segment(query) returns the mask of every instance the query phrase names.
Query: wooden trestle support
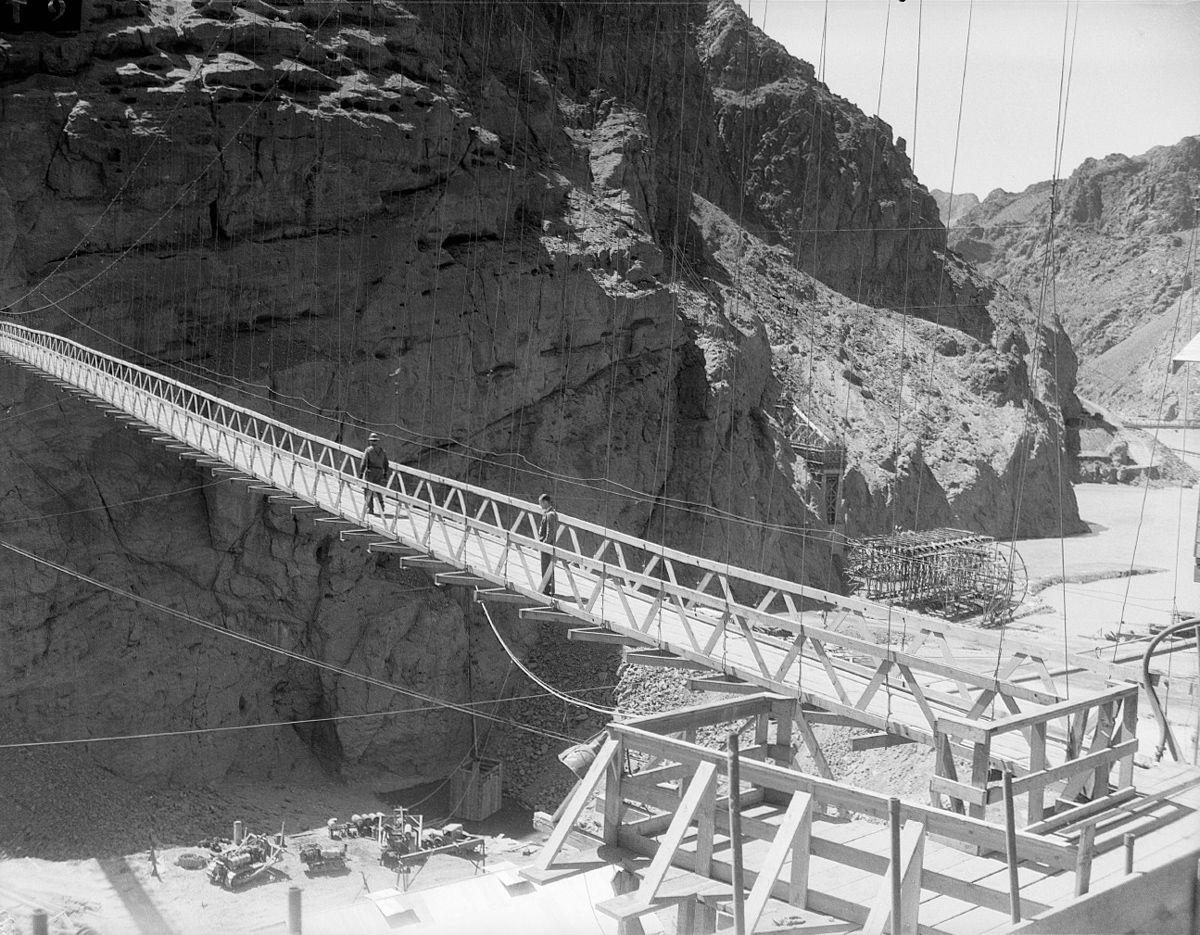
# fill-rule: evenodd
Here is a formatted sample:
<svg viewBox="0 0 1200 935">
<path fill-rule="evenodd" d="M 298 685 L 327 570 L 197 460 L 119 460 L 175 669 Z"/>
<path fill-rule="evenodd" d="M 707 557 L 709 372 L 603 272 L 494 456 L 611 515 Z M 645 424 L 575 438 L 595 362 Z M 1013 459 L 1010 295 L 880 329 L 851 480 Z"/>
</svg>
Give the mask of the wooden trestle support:
<svg viewBox="0 0 1200 935">
<path fill-rule="evenodd" d="M 772 899 L 860 927 L 865 933 L 918 932 L 922 891 L 1000 913 L 1008 910 L 1007 891 L 959 876 L 945 858 L 946 848 L 985 854 L 1006 850 L 1006 828 L 982 819 L 910 802 L 901 802 L 901 865 L 892 868 L 886 846 L 838 839 L 847 815 L 887 820 L 889 797 L 796 770 L 790 732 L 810 717 L 796 700 L 763 693 L 610 724 L 602 748 L 563 806 L 558 822 L 525 877 L 541 884 L 576 871 L 579 865 L 559 858 L 576 825 L 598 796 L 599 841 L 622 852 L 651 859 L 638 873 L 636 889 L 598 903 L 596 909 L 618 920 L 622 935 L 640 933 L 639 917 L 676 907 L 680 935 L 714 931 L 717 908 L 728 911 L 731 878 L 728 806 L 731 795 L 738 796 L 746 870 L 745 930 L 753 933 Z M 1014 835 L 1020 859 L 1044 874 L 1074 873 L 1076 894 L 1087 891 L 1090 863 L 1089 840 L 1073 842 L 1050 831 L 1036 834 L 1025 828 Z M 737 791 L 727 787 L 724 752 L 694 742 L 698 731 L 732 723 L 751 736 L 742 751 L 741 782 Z M 899 873 L 903 919 L 891 926 L 892 873 Z M 1035 900 L 1021 900 L 1026 918 L 1048 908 Z M 930 849 L 942 856 L 936 867 L 925 865 Z M 858 881 L 851 899 L 845 892 L 845 878 Z"/>
</svg>

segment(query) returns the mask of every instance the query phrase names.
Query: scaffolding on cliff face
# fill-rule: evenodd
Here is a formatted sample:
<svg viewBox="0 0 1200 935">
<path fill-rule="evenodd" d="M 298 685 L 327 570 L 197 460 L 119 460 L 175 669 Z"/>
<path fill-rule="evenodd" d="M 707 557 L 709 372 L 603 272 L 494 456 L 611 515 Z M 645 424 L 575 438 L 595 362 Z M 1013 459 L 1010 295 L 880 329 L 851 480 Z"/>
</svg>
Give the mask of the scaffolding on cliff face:
<svg viewBox="0 0 1200 935">
<path fill-rule="evenodd" d="M 888 535 L 864 538 L 848 544 L 847 574 L 858 596 L 936 613 L 952 619 L 980 615 L 985 623 L 998 623 L 1010 617 L 1013 608 L 1023 599 L 1027 583 L 1024 564 L 1017 552 L 989 536 L 951 528 L 938 528 L 920 531 L 900 530 Z"/>
<path fill-rule="evenodd" d="M 845 469 L 846 459 L 846 446 L 821 428 L 796 405 L 779 405 L 776 409 L 776 416 L 787 432 L 789 443 L 793 451 L 804 460 L 809 471 L 815 478 L 819 478 L 823 493 L 824 519 L 833 527 L 839 520 L 840 482 Z"/>
</svg>

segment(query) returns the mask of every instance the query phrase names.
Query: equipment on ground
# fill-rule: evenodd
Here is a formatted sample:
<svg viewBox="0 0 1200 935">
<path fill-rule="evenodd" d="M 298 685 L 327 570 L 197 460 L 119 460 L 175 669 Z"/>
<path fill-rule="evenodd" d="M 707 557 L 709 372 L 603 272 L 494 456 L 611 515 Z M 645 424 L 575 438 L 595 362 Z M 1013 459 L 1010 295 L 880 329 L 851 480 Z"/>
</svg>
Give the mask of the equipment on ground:
<svg viewBox="0 0 1200 935">
<path fill-rule="evenodd" d="M 404 873 L 411 864 L 422 862 L 435 853 L 449 853 L 467 856 L 472 859 L 484 853 L 484 837 L 467 834 L 460 823 L 449 823 L 440 828 L 426 827 L 422 815 L 398 806 L 391 816 L 384 818 L 380 825 L 380 864 L 393 865 Z"/>
<path fill-rule="evenodd" d="M 341 871 L 346 869 L 347 844 L 343 843 L 340 847 L 328 845 L 322 845 L 316 842 L 307 844 L 300 848 L 298 856 L 308 875 Z"/>
<path fill-rule="evenodd" d="M 283 858 L 282 835 L 278 839 L 265 835 L 247 834 L 241 844 L 227 847 L 214 856 L 207 867 L 210 882 L 231 890 L 242 886 L 266 872 Z"/>
</svg>

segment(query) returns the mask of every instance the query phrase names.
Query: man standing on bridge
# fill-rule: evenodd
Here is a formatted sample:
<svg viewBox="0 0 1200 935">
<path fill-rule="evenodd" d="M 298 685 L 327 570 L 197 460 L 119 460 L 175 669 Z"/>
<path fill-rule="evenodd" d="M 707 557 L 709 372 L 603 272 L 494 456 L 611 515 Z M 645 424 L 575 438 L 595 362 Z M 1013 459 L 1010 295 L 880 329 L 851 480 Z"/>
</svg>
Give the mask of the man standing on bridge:
<svg viewBox="0 0 1200 935">
<path fill-rule="evenodd" d="M 539 498 L 542 514 L 538 526 L 538 539 L 542 542 L 552 546 L 557 537 L 558 527 L 558 515 L 554 507 L 551 497 L 544 492 Z M 541 552 L 542 591 L 545 595 L 553 597 L 555 593 L 554 578 L 554 568 L 555 562 L 552 551 Z"/>
<path fill-rule="evenodd" d="M 360 467 L 359 476 L 370 484 L 385 485 L 388 479 L 389 461 L 386 453 L 379 443 L 380 439 L 377 433 L 370 433 L 368 440 L 368 445 L 363 453 Z M 380 515 L 384 510 L 384 503 L 381 493 L 367 488 L 365 494 L 366 511 L 375 516 L 374 503 L 378 500 Z"/>
</svg>

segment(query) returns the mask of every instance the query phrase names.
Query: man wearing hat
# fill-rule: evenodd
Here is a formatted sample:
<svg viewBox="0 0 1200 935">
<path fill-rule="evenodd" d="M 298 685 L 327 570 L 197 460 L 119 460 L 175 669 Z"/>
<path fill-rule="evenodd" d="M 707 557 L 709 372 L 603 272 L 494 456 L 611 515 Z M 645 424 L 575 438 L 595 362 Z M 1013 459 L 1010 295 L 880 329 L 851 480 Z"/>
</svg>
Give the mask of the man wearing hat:
<svg viewBox="0 0 1200 935">
<path fill-rule="evenodd" d="M 389 461 L 386 453 L 379 443 L 380 439 L 377 433 L 371 433 L 368 438 L 368 445 L 363 453 L 360 469 L 360 477 L 369 483 L 382 486 L 387 484 L 389 468 Z M 377 500 L 381 514 L 384 508 L 382 495 L 368 488 L 365 494 L 367 512 L 375 516 L 374 504 Z"/>
</svg>

